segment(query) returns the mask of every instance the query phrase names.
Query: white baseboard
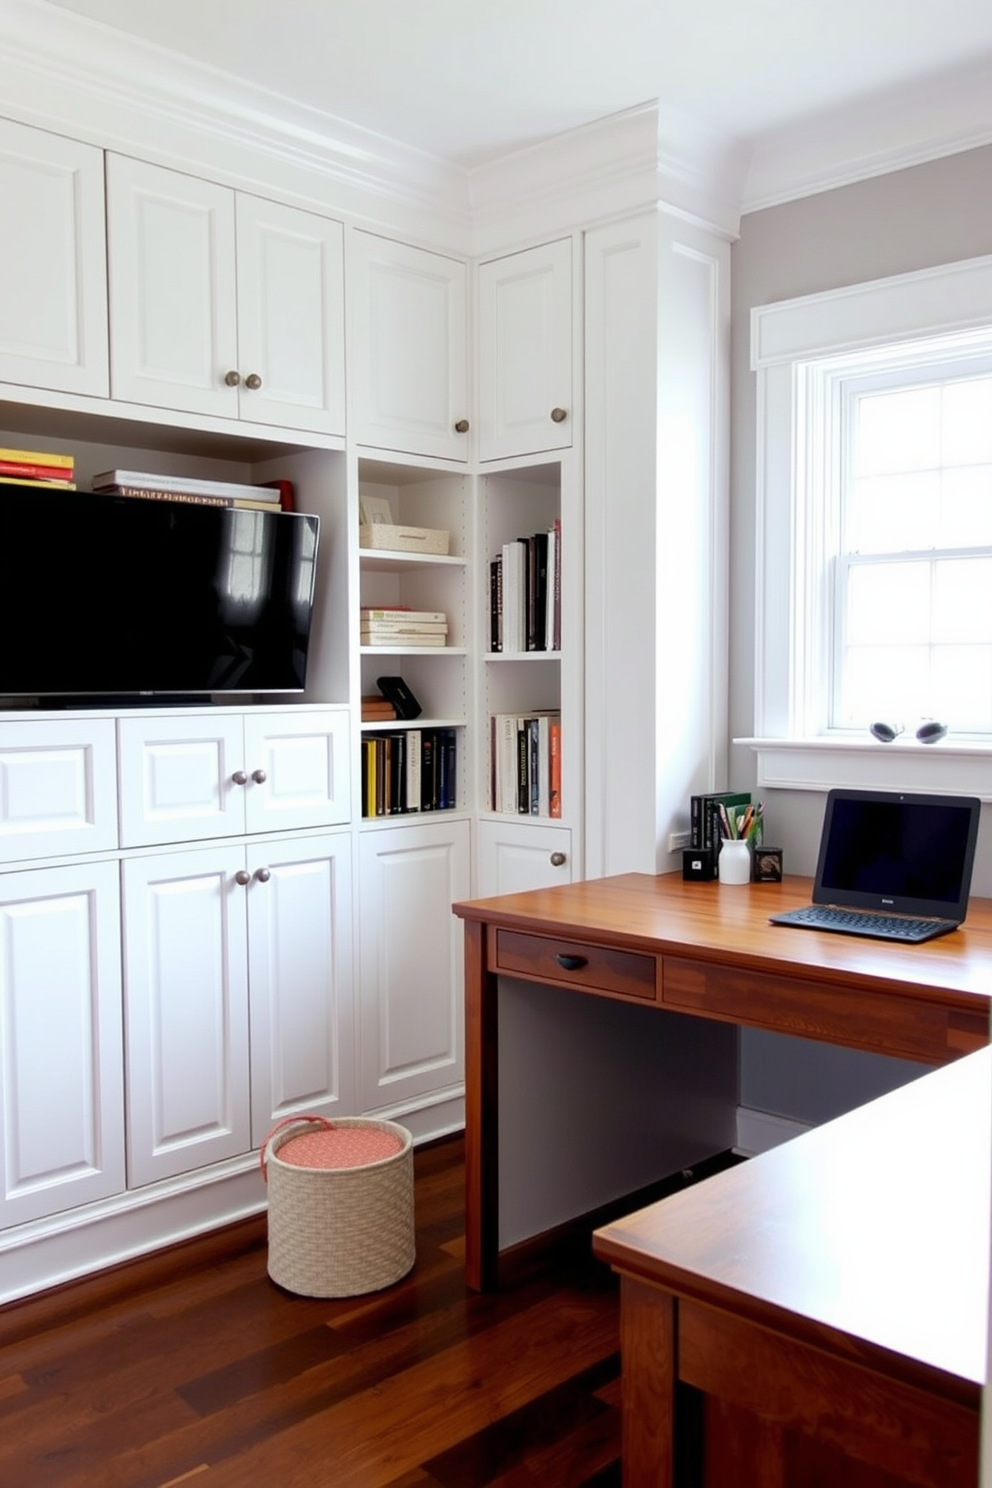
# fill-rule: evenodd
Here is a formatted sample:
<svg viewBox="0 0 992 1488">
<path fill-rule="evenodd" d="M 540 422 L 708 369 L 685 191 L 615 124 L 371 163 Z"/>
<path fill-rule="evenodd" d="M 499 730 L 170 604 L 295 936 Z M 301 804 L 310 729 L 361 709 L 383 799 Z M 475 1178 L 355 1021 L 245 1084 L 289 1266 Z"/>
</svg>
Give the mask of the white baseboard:
<svg viewBox="0 0 992 1488">
<path fill-rule="evenodd" d="M 755 1156 L 797 1136 L 812 1128 L 807 1124 L 752 1108 L 737 1107 L 737 1141 L 735 1150 L 744 1156 Z"/>
</svg>

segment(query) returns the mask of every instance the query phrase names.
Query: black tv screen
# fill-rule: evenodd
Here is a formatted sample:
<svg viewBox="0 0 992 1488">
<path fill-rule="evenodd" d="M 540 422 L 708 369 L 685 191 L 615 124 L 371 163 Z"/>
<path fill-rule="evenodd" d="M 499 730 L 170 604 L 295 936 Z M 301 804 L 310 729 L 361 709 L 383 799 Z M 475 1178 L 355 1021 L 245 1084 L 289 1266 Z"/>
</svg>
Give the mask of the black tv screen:
<svg viewBox="0 0 992 1488">
<path fill-rule="evenodd" d="M 305 687 L 318 543 L 317 516 L 110 495 L 0 483 L 0 696 L 54 698 L 194 697 L 222 693 L 295 692 Z"/>
</svg>

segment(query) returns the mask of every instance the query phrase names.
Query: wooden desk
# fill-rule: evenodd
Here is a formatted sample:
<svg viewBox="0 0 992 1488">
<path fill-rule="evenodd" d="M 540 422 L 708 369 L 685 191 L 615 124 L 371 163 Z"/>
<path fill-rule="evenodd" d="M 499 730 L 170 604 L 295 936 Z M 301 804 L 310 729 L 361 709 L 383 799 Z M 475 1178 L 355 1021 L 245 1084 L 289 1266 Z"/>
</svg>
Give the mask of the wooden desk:
<svg viewBox="0 0 992 1488">
<path fill-rule="evenodd" d="M 466 1072 L 466 1274 L 469 1285 L 484 1290 L 497 1284 L 499 1239 L 499 977 L 718 1023 L 762 1028 L 937 1065 L 978 1049 L 988 1042 L 992 968 L 992 900 L 972 900 L 966 925 L 948 936 L 912 947 L 768 924 L 769 913 L 809 901 L 811 881 L 789 876 L 780 884 L 734 886 L 683 881 L 680 875 L 630 874 L 454 905 L 465 924 Z"/>
<path fill-rule="evenodd" d="M 906 1481 L 932 1488 L 976 1488 L 981 1394 L 986 1371 L 992 1051 L 986 1049 L 743 1164 L 596 1232 L 594 1250 L 621 1274 L 624 1488 L 672 1488 L 676 1380 L 705 1392 L 702 1450 L 691 1453 L 704 1488 L 791 1488 L 812 1483 L 843 1483 L 849 1488 Z"/>
</svg>

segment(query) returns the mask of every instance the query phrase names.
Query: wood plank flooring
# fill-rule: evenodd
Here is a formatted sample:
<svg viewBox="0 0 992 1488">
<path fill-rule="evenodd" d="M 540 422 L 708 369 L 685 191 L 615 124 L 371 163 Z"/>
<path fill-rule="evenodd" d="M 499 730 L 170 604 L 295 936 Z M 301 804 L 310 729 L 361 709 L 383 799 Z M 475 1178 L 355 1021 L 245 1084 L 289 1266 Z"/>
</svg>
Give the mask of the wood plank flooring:
<svg viewBox="0 0 992 1488">
<path fill-rule="evenodd" d="M 523 1266 L 498 1296 L 476 1296 L 464 1286 L 463 1145 L 457 1138 L 415 1153 L 417 1260 L 410 1276 L 390 1289 L 361 1298 L 323 1301 L 290 1296 L 267 1279 L 264 1218 L 0 1310 L 0 1486 L 11 1488 L 320 1488 L 619 1488 L 620 1417 L 617 1289 L 612 1275 L 591 1257 L 587 1242 L 562 1251 L 554 1264 Z"/>
</svg>

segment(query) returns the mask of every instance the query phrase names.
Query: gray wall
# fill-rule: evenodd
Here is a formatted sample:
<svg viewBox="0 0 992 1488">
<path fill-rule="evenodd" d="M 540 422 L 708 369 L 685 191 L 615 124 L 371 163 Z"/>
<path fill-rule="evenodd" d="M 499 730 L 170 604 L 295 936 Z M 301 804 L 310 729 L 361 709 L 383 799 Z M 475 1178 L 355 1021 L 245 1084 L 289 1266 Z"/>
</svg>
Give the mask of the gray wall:
<svg viewBox="0 0 992 1488">
<path fill-rule="evenodd" d="M 730 614 L 731 738 L 753 734 L 755 490 L 755 379 L 749 368 L 750 310 L 756 305 L 992 253 L 992 147 L 986 147 L 744 216 L 732 253 L 731 536 Z M 741 1099 L 743 1105 L 810 1122 L 826 1119 L 921 1072 L 922 1067 L 747 1031 L 742 1040 Z M 786 871 L 812 874 L 825 800 L 818 793 L 772 792 L 766 798 L 767 839 L 784 848 Z M 992 896 L 992 807 L 984 807 L 973 885 L 975 893 Z M 749 749 L 731 749 L 731 785 L 742 790 L 755 787 L 755 762 Z"/>
</svg>

